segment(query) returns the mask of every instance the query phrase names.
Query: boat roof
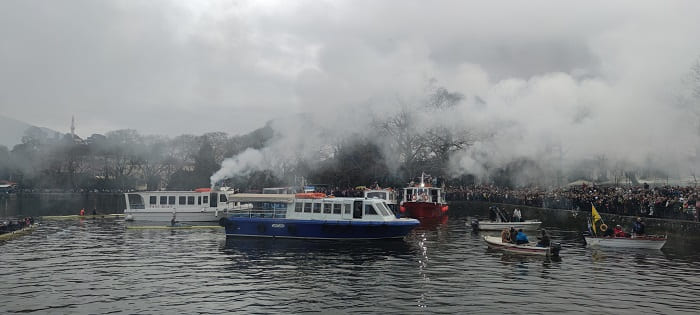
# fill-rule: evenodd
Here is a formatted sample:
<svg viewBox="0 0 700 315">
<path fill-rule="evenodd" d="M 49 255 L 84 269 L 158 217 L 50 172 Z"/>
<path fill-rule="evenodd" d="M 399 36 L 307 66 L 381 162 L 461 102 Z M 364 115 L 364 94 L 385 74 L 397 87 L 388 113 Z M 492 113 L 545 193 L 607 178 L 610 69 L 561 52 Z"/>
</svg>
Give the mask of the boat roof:
<svg viewBox="0 0 700 315">
<path fill-rule="evenodd" d="M 251 202 L 292 202 L 295 198 L 295 194 L 267 194 L 245 193 L 241 193 L 228 196 L 230 201 Z"/>
</svg>

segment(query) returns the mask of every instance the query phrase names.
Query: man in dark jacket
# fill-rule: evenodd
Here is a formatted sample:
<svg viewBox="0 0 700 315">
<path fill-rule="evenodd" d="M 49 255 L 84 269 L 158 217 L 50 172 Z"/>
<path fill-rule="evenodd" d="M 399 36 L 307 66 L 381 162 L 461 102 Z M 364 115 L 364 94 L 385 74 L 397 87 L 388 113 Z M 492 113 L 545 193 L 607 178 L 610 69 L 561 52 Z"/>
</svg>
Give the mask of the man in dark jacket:
<svg viewBox="0 0 700 315">
<path fill-rule="evenodd" d="M 639 216 L 634 224 L 633 229 L 633 233 L 638 235 L 642 235 L 645 234 L 645 226 L 641 218 Z"/>
<path fill-rule="evenodd" d="M 541 235 L 540 240 L 537 244 L 538 247 L 549 247 L 551 243 L 551 241 L 550 237 L 545 229 L 542 229 L 541 231 Z"/>
</svg>

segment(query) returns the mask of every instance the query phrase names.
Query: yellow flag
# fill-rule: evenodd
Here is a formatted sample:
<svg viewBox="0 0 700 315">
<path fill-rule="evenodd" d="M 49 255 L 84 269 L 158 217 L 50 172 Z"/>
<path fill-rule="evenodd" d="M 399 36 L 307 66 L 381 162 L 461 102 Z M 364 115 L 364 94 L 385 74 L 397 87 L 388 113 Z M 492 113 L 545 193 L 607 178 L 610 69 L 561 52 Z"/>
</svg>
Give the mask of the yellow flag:
<svg viewBox="0 0 700 315">
<path fill-rule="evenodd" d="M 591 207 L 592 206 L 593 228 L 594 233 L 597 233 L 596 228 L 596 222 L 600 220 L 601 220 L 601 216 L 598 213 L 596 209 L 592 203 Z"/>
</svg>

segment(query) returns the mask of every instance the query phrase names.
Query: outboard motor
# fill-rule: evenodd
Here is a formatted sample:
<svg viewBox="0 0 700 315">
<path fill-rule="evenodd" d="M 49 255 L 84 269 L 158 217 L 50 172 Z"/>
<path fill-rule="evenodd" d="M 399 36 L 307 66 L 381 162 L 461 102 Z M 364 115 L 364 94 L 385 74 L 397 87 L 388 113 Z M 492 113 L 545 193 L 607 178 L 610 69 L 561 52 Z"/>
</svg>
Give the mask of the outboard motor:
<svg viewBox="0 0 700 315">
<path fill-rule="evenodd" d="M 471 225 L 473 232 L 478 232 L 479 228 L 479 222 L 477 218 L 472 218 L 471 223 Z"/>
<path fill-rule="evenodd" d="M 551 243 L 550 248 L 552 257 L 553 256 L 559 256 L 559 254 L 561 250 L 561 244 L 559 243 Z"/>
</svg>

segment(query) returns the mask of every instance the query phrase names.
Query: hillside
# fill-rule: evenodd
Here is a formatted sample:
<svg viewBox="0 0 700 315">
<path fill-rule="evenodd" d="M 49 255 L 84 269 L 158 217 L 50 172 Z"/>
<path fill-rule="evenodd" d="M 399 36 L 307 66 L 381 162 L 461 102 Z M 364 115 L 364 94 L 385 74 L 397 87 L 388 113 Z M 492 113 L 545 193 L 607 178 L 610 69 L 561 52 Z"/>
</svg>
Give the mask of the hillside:
<svg viewBox="0 0 700 315">
<path fill-rule="evenodd" d="M 21 139 L 24 134 L 25 130 L 26 130 L 33 125 L 21 121 L 4 116 L 0 115 L 0 145 L 4 145 L 10 149 L 15 145 L 21 143 Z M 39 127 L 50 135 L 48 136 L 50 137 L 54 136 L 57 132 L 53 130 L 47 128 Z"/>
</svg>

